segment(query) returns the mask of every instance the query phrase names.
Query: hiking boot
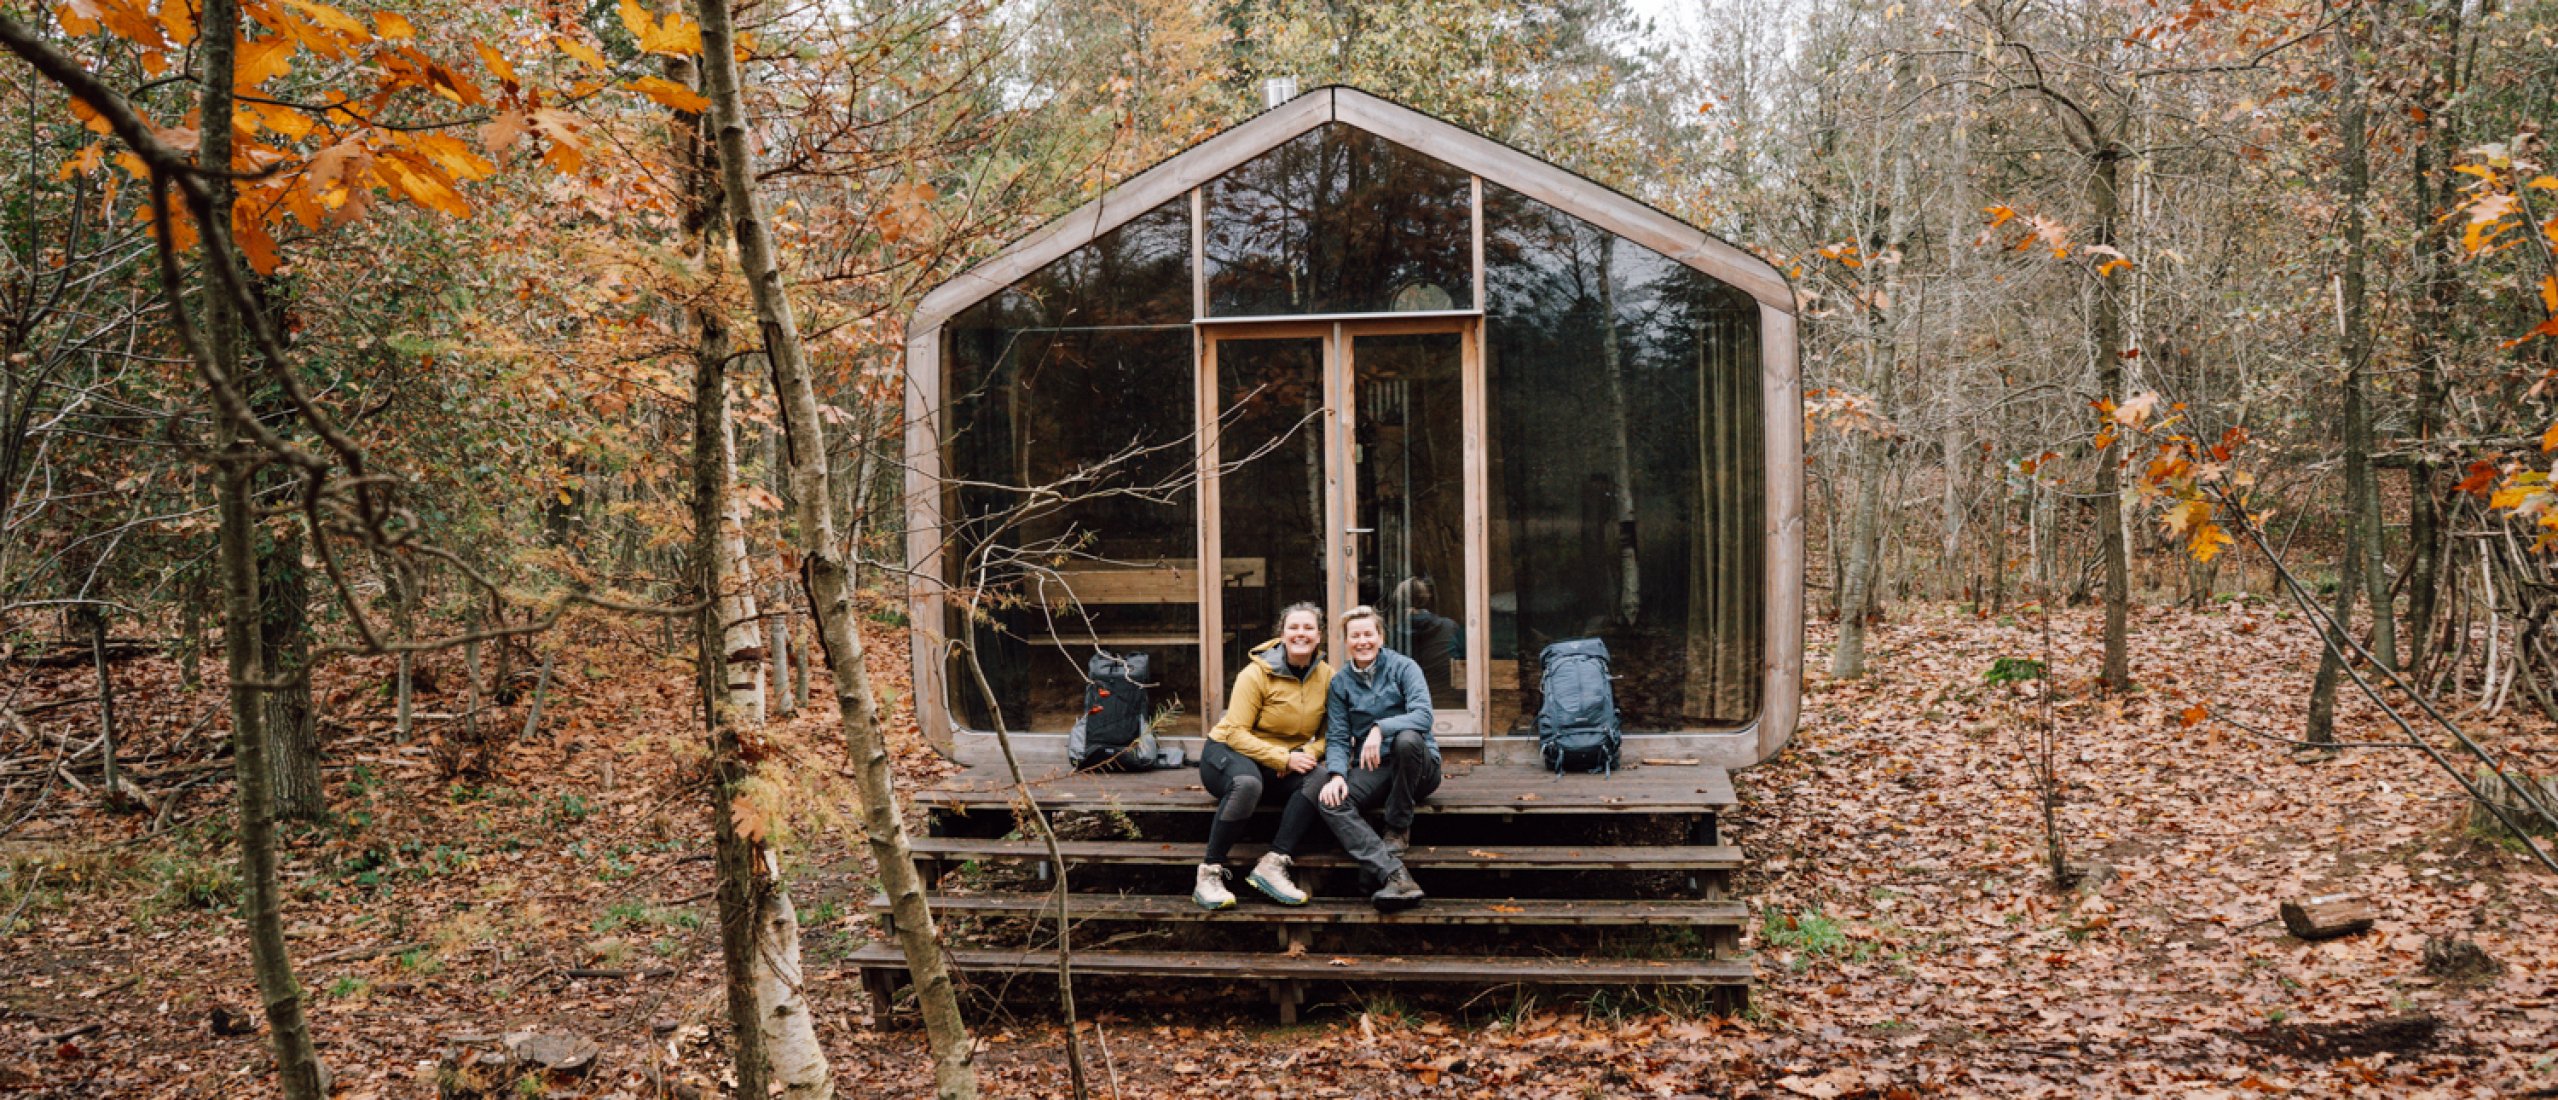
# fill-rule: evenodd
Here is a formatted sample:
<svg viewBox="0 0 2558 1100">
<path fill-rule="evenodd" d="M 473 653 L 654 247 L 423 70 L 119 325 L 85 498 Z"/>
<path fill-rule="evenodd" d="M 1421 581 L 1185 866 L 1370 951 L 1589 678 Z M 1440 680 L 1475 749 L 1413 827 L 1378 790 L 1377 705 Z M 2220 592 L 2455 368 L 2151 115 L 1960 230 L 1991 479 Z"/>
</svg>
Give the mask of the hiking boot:
<svg viewBox="0 0 2558 1100">
<path fill-rule="evenodd" d="M 1397 828 L 1389 827 L 1380 832 L 1380 839 L 1387 852 L 1399 860 L 1406 854 L 1410 846 L 1410 827 Z"/>
<path fill-rule="evenodd" d="M 1296 906 L 1306 904 L 1310 896 L 1292 880 L 1291 873 L 1293 861 L 1291 857 L 1277 852 L 1264 853 L 1256 864 L 1247 882 L 1281 905 Z"/>
<path fill-rule="evenodd" d="M 1398 866 L 1388 877 L 1383 887 L 1372 895 L 1372 903 L 1379 911 L 1390 912 L 1413 908 L 1423 901 L 1425 894 L 1409 873 L 1408 869 Z"/>
<path fill-rule="evenodd" d="M 1197 867 L 1197 877 L 1193 895 L 1194 902 L 1204 909 L 1213 911 L 1233 908 L 1237 900 L 1227 884 L 1230 871 L 1222 865 L 1203 863 Z"/>
</svg>

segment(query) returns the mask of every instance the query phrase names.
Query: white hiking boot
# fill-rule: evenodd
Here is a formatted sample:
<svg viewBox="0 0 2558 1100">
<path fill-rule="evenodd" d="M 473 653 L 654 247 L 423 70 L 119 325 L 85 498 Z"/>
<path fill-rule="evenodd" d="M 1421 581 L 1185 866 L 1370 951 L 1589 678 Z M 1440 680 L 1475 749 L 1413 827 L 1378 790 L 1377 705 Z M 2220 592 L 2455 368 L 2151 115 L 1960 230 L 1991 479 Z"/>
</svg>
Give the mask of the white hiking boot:
<svg viewBox="0 0 2558 1100">
<path fill-rule="evenodd" d="M 1274 852 L 1264 853 L 1247 879 L 1250 884 L 1278 903 L 1291 906 L 1304 905 L 1310 896 L 1294 882 L 1291 876 L 1292 857 Z"/>
<path fill-rule="evenodd" d="M 1225 882 L 1231 872 L 1222 865 L 1203 863 L 1197 867 L 1197 878 L 1193 896 L 1194 902 L 1202 908 L 1213 911 L 1231 908 L 1236 905 L 1236 897 Z"/>
</svg>

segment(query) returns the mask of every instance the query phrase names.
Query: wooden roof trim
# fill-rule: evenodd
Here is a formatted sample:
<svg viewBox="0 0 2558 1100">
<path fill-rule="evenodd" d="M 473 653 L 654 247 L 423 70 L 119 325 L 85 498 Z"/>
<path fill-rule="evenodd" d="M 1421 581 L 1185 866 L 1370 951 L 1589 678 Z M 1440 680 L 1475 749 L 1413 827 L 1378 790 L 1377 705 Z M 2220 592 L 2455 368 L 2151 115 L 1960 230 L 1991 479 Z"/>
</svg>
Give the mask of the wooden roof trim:
<svg viewBox="0 0 2558 1100">
<path fill-rule="evenodd" d="M 953 315 L 1149 211 L 1326 122 L 1337 121 L 1394 142 L 1559 209 L 1737 287 L 1767 307 L 1792 316 L 1796 309 L 1793 291 L 1779 271 L 1767 261 L 1639 201 L 1568 170 L 1419 111 L 1350 87 L 1329 87 L 1313 90 L 1168 158 L 933 289 L 924 297 L 909 325 L 910 334 L 934 330 Z"/>
</svg>

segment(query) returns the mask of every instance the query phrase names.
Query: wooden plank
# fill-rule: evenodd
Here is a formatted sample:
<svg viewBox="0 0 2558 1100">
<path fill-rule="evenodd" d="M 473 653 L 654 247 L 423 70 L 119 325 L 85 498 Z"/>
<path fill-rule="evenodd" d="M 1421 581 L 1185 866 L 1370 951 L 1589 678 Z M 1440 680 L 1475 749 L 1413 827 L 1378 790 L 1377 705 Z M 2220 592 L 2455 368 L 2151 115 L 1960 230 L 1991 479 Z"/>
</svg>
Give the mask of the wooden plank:
<svg viewBox="0 0 2558 1100">
<path fill-rule="evenodd" d="M 1416 809 L 1423 814 L 1652 814 L 1713 812 L 1738 802 L 1726 770 L 1702 766 L 1645 766 L 1636 761 L 1611 775 L 1574 774 L 1559 777 L 1539 769 L 1489 765 L 1450 770 L 1442 787 Z M 1053 808 L 1106 807 L 1129 811 L 1204 811 L 1215 805 L 1190 771 L 1077 775 L 1036 778 L 1031 789 L 1042 805 Z M 913 800 L 924 807 L 955 810 L 1009 807 L 1012 798 L 1009 778 L 974 770 L 917 793 Z"/>
<path fill-rule="evenodd" d="M 1199 603 L 1203 591 L 1195 562 L 1162 560 L 1153 562 L 1061 568 L 1036 580 L 1040 600 L 1054 608 L 1070 605 L 1152 604 L 1161 605 Z M 1266 563 L 1261 558 L 1231 558 L 1221 562 L 1220 587 L 1260 587 L 1266 574 Z"/>
<path fill-rule="evenodd" d="M 1249 896 L 1233 908 L 1212 911 L 1201 908 L 1188 896 L 1156 895 L 1073 894 L 1069 911 L 1074 920 L 1188 921 L 1302 924 L 1359 924 L 1740 927 L 1749 920 L 1749 905 L 1736 901 L 1684 901 L 1545 899 L 1433 899 L 1414 909 L 1381 914 L 1365 899 L 1317 899 L 1303 906 L 1283 907 Z M 1038 917 L 1054 915 L 1055 898 L 1046 894 L 933 895 L 929 900 L 934 913 Z M 888 912 L 889 898 L 875 893 L 868 906 L 876 915 Z"/>
<path fill-rule="evenodd" d="M 1056 643 L 1071 647 L 1093 645 L 1111 648 L 1146 646 L 1187 646 L 1200 644 L 1201 636 L 1194 632 L 1071 632 L 1059 631 Z"/>
<path fill-rule="evenodd" d="M 1413 845 L 1403 859 L 1418 870 L 1734 870 L 1745 863 L 1740 848 L 1728 845 L 1588 846 L 1453 845 Z M 1057 847 L 1070 864 L 1196 866 L 1201 850 L 1199 842 L 1118 841 L 1061 841 Z M 966 861 L 1045 861 L 1050 857 L 1044 841 L 942 837 L 920 837 L 909 840 L 914 856 L 946 863 Z M 1298 856 L 1297 865 L 1313 868 L 1344 867 L 1353 865 L 1341 852 L 1331 851 Z M 1258 858 L 1265 845 L 1237 845 L 1232 858 L 1244 863 Z"/>
<path fill-rule="evenodd" d="M 1079 974 L 1290 980 L 1397 981 L 1571 985 L 1748 985 L 1755 969 L 1749 960 L 1678 959 L 1670 960 L 1455 956 L 1220 953 L 1076 951 L 1073 968 Z M 1028 950 L 951 949 L 945 955 L 961 970 L 1000 972 L 1053 972 L 1057 962 L 1054 951 Z M 905 960 L 894 944 L 874 943 L 850 953 L 849 962 L 865 970 L 904 970 Z"/>
</svg>

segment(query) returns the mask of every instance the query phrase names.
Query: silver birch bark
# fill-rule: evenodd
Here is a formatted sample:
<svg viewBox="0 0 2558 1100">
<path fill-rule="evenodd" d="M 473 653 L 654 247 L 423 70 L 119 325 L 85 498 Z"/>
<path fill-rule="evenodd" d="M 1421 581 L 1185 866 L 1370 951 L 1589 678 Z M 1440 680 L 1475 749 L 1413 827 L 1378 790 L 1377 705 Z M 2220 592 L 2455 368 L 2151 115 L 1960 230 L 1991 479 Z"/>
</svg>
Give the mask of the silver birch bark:
<svg viewBox="0 0 2558 1100">
<path fill-rule="evenodd" d="M 856 774 L 865 830 L 910 972 L 934 1062 L 937 1095 L 948 1100 L 973 1100 L 977 1093 L 970 1043 L 950 973 L 911 853 L 855 619 L 852 572 L 836 529 L 823 423 L 792 306 L 784 293 L 777 252 L 755 188 L 731 15 L 724 1 L 691 0 L 702 29 L 704 74 L 732 237 L 757 317 L 761 341 L 782 415 L 802 577 L 832 679 L 841 723 Z"/>
</svg>

